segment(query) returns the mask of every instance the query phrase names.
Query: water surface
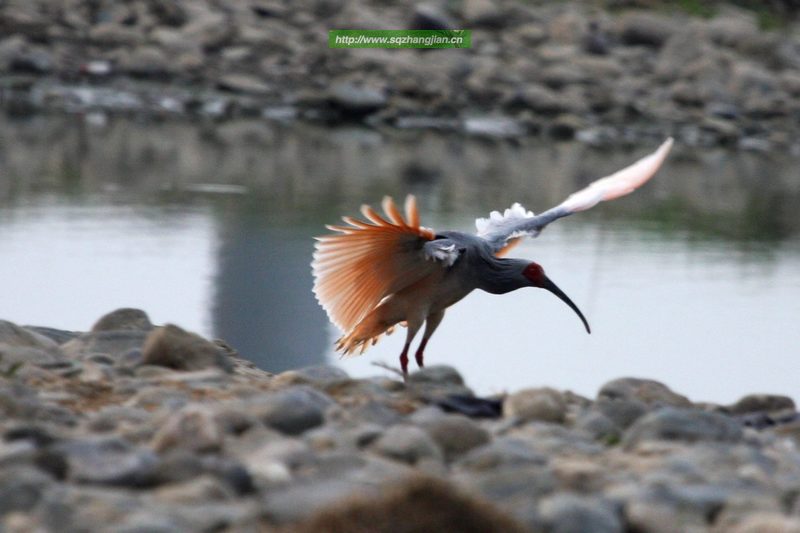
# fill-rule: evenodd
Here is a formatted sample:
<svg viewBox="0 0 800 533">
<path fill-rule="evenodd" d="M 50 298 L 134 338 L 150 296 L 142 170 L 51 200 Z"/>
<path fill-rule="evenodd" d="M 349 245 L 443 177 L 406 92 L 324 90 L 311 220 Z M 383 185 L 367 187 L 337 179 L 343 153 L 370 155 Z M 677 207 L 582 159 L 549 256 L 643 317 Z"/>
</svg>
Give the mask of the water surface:
<svg viewBox="0 0 800 533">
<path fill-rule="evenodd" d="M 123 305 L 145 308 L 155 323 L 173 322 L 206 335 L 224 338 L 261 367 L 274 371 L 333 360 L 355 376 L 385 373 L 372 362 L 396 363 L 405 331 L 400 329 L 361 357 L 340 362 L 330 348 L 338 334 L 312 296 L 309 264 L 313 237 L 341 214 L 355 214 L 362 201 L 378 203 L 383 195 L 418 194 L 424 224 L 439 229 L 471 229 L 475 217 L 518 201 L 539 212 L 592 179 L 626 165 L 654 147 L 596 149 L 577 143 L 550 144 L 534 138 L 516 144 L 425 132 L 385 132 L 354 128 L 329 129 L 248 121 L 220 125 L 74 117 L 39 117 L 25 121 L 0 121 L 0 277 L 4 282 L 0 316 L 15 322 L 86 331 L 101 314 Z M 544 384 L 591 395 L 606 380 L 628 374 L 661 380 L 696 400 L 731 401 L 748 392 L 763 391 L 800 396 L 794 372 L 800 337 L 796 323 L 800 313 L 800 181 L 796 175 L 797 159 L 788 155 L 699 151 L 677 146 L 667 165 L 654 181 L 633 196 L 554 223 L 539 237 L 515 249 L 514 255 L 536 260 L 585 312 L 594 332 L 588 336 L 573 313 L 551 294 L 531 288 L 500 297 L 476 292 L 452 308 L 429 345 L 427 361 L 456 365 L 474 389 L 484 394 Z"/>
</svg>

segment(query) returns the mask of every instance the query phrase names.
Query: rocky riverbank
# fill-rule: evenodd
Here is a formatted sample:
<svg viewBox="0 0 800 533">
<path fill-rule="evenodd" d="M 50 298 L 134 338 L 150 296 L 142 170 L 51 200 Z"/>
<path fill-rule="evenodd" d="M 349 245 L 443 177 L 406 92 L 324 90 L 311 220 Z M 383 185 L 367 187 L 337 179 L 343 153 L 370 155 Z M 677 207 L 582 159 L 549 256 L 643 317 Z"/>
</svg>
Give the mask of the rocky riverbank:
<svg viewBox="0 0 800 533">
<path fill-rule="evenodd" d="M 537 135 L 580 139 L 593 144 L 634 141 L 648 135 L 661 139 L 670 133 L 686 144 L 732 144 L 747 149 L 795 148 L 800 128 L 800 37 L 797 22 L 788 15 L 792 2 L 775 2 L 763 7 L 775 27 L 766 31 L 758 13 L 718 3 L 698 3 L 706 19 L 658 2 L 533 2 L 473 0 L 422 3 L 326 0 L 310 0 L 301 3 L 278 0 L 210 0 L 161 3 L 142 0 L 123 2 L 72 0 L 57 3 L 41 0 L 2 2 L 0 12 L 0 100 L 7 111 L 21 116 L 41 110 L 145 113 L 157 116 L 190 116 L 218 120 L 244 115 L 284 121 L 303 119 L 329 123 L 362 122 L 374 127 L 451 130 L 473 135 L 504 138 Z M 344 50 L 327 48 L 327 30 L 338 28 L 464 28 L 473 30 L 471 50 Z M 788 12 L 769 11 L 784 4 Z"/>
<path fill-rule="evenodd" d="M 406 384 L 393 376 L 351 380 L 339 367 L 304 368 L 275 375 L 255 368 L 223 342 L 207 340 L 174 326 L 154 327 L 144 312 L 123 308 L 100 318 L 90 332 L 80 333 L 0 322 L 0 435 L 0 528 L 10 532 L 53 531 L 177 532 L 194 531 L 397 531 L 401 522 L 411 531 L 701 532 L 800 531 L 800 419 L 791 398 L 753 394 L 730 406 L 697 404 L 656 381 L 625 378 L 606 383 L 593 399 L 549 388 L 531 388 L 495 398 L 475 398 L 455 369 L 435 366 L 413 374 Z"/>
</svg>

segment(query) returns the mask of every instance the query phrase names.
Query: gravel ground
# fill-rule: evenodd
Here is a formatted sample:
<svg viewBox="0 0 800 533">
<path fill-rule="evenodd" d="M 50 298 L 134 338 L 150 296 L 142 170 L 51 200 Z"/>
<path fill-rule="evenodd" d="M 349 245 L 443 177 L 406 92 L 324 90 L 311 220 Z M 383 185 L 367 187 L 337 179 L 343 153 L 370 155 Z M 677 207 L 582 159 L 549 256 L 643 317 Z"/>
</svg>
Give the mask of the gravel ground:
<svg viewBox="0 0 800 533">
<path fill-rule="evenodd" d="M 193 531 L 399 531 L 401 523 L 407 531 L 658 532 L 800 532 L 800 418 L 791 398 L 763 394 L 747 396 L 731 406 L 699 404 L 653 380 L 622 378 L 606 383 L 592 399 L 555 388 L 531 388 L 492 398 L 476 398 L 455 369 L 437 365 L 412 374 L 406 383 L 385 370 L 383 377 L 352 379 L 340 368 L 321 366 L 273 374 L 257 369 L 222 341 L 209 341 L 174 325 L 154 326 L 142 310 L 120 309 L 100 318 L 90 331 L 83 333 L 0 322 L 0 529 L 11 532 L 50 531 L 178 532 Z"/>
</svg>

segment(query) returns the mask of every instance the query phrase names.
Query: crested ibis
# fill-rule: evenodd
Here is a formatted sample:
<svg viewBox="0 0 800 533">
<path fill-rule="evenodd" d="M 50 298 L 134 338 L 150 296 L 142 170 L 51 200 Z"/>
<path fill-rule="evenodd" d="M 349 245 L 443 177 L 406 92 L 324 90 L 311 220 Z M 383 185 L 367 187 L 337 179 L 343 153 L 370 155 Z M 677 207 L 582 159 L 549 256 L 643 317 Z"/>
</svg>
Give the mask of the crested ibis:
<svg viewBox="0 0 800 533">
<path fill-rule="evenodd" d="M 406 340 L 399 358 L 404 376 L 408 371 L 408 353 L 412 341 L 424 323 L 425 329 L 415 357 L 418 367 L 424 366 L 424 352 L 428 342 L 443 318 L 446 309 L 477 288 L 495 294 L 503 294 L 524 287 L 537 287 L 553 293 L 576 313 L 590 334 L 588 322 L 578 307 L 546 274 L 542 266 L 529 260 L 505 258 L 505 254 L 524 237 L 536 237 L 546 225 L 562 217 L 591 208 L 598 203 L 627 195 L 648 181 L 660 168 L 674 142 L 670 137 L 656 151 L 625 168 L 593 182 L 555 207 L 536 215 L 516 203 L 502 213 L 492 212 L 489 217 L 476 219 L 477 234 L 454 231 L 437 231 L 421 226 L 414 196 L 409 195 L 405 202 L 405 218 L 390 197 L 383 198 L 383 216 L 366 204 L 360 210 L 367 221 L 345 216 L 342 220 L 348 225 L 326 226 L 334 233 L 317 237 L 312 264 L 315 295 L 333 323 L 345 333 L 336 343 L 336 349 L 345 355 L 363 352 L 399 324 L 407 326 Z"/>
</svg>

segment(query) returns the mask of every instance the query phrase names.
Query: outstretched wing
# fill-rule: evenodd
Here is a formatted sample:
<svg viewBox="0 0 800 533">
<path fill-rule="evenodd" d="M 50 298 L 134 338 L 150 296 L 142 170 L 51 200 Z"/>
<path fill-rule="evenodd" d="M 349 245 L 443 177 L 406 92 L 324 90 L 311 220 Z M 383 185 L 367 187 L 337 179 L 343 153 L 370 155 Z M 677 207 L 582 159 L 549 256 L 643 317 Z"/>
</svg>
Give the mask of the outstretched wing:
<svg viewBox="0 0 800 533">
<path fill-rule="evenodd" d="M 385 219 L 366 204 L 360 209 L 368 222 L 349 217 L 342 217 L 348 226 L 326 226 L 336 234 L 318 237 L 312 263 L 315 295 L 333 323 L 347 333 L 386 297 L 412 284 L 448 264 L 453 252 L 437 240 L 433 231 L 420 225 L 415 198 L 409 195 L 405 201 L 405 219 L 390 197 L 385 197 L 382 203 Z"/>
<path fill-rule="evenodd" d="M 520 204 L 516 203 L 502 214 L 496 211 L 491 213 L 489 218 L 476 219 L 477 234 L 490 242 L 496 254 L 503 255 L 523 237 L 536 237 L 546 225 L 559 218 L 588 209 L 600 202 L 614 199 L 629 194 L 645 183 L 656 174 L 672 147 L 673 139 L 669 137 L 656 151 L 629 166 L 606 177 L 596 180 L 583 189 L 571 195 L 562 203 L 538 215 L 524 209 Z"/>
</svg>

